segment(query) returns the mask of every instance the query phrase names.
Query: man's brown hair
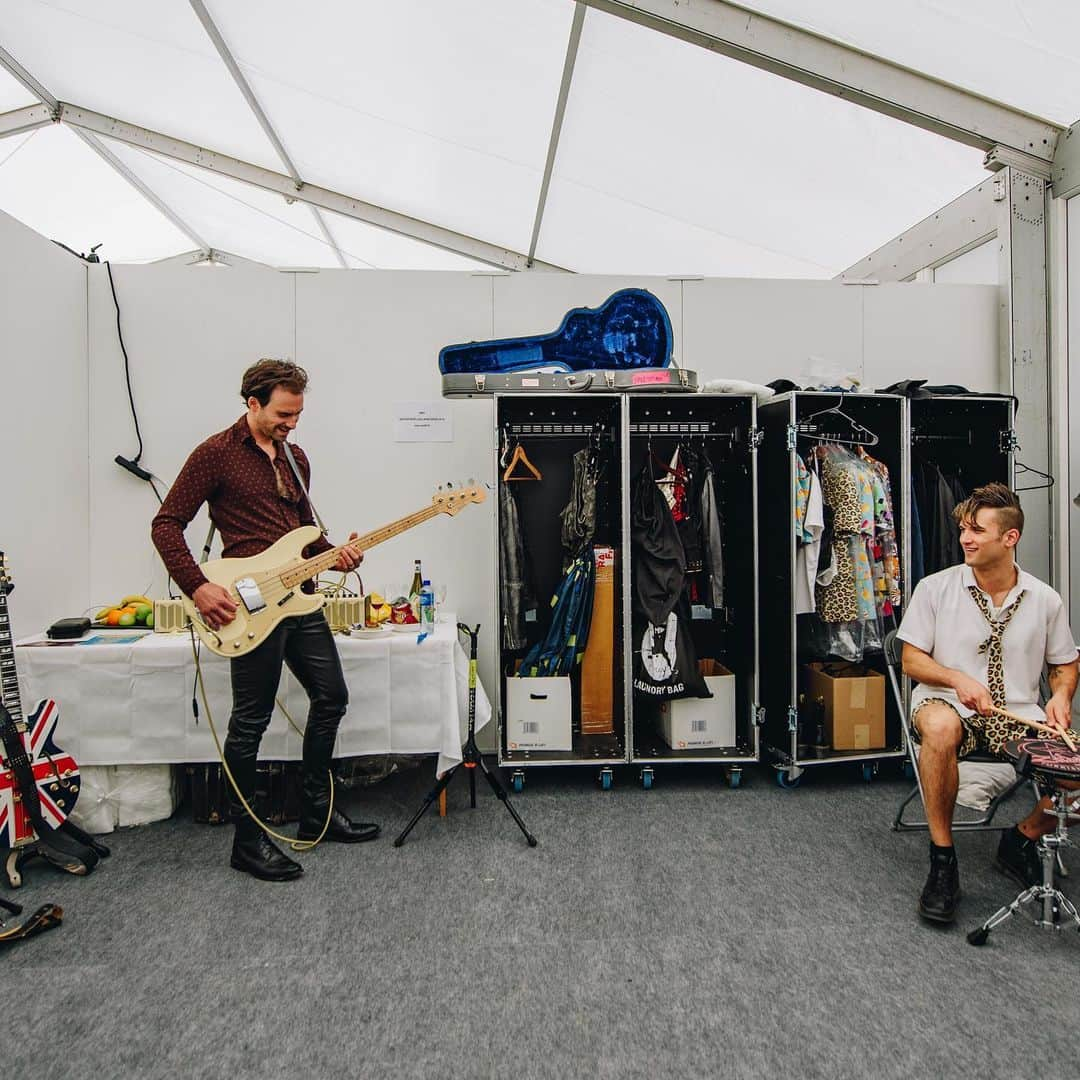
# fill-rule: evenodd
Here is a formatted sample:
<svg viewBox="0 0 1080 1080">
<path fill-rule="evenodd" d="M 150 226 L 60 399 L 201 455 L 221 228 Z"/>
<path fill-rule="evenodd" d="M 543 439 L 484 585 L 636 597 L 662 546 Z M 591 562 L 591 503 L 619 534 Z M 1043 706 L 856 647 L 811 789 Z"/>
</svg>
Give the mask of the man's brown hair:
<svg viewBox="0 0 1080 1080">
<path fill-rule="evenodd" d="M 245 403 L 252 397 L 256 398 L 263 407 L 267 405 L 275 387 L 280 386 L 293 393 L 301 394 L 305 392 L 308 380 L 308 376 L 305 370 L 293 362 L 277 359 L 264 358 L 249 367 L 243 374 L 240 393 Z"/>
<path fill-rule="evenodd" d="M 956 506 L 953 512 L 954 519 L 962 528 L 965 521 L 975 521 L 978 511 L 985 508 L 994 510 L 1002 532 L 1015 529 L 1022 534 L 1024 525 L 1024 514 L 1017 495 L 1005 484 L 994 482 L 973 490 L 970 495 Z"/>
</svg>

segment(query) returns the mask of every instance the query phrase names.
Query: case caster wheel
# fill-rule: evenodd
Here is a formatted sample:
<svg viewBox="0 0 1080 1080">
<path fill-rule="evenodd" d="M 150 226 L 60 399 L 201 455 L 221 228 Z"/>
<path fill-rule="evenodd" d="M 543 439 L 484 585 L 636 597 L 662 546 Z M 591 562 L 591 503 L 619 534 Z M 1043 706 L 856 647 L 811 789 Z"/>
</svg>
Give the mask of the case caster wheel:
<svg viewBox="0 0 1080 1080">
<path fill-rule="evenodd" d="M 511 785 L 514 792 L 519 794 L 523 791 L 524 783 L 524 773 L 520 770 L 515 770 L 511 776 Z"/>
<path fill-rule="evenodd" d="M 727 781 L 729 788 L 734 789 L 740 787 L 741 781 L 742 769 L 734 768 L 727 772 Z"/>
<path fill-rule="evenodd" d="M 974 946 L 981 946 L 985 944 L 988 938 L 989 931 L 984 925 L 971 931 L 967 935 L 967 939 L 968 943 Z"/>
<path fill-rule="evenodd" d="M 801 782 L 802 776 L 801 772 L 795 774 L 791 771 L 782 769 L 777 771 L 776 776 L 777 785 L 785 789 L 792 789 L 798 787 Z"/>
<path fill-rule="evenodd" d="M 865 782 L 870 783 L 875 777 L 877 770 L 876 763 L 864 762 L 861 767 L 861 771 L 862 777 Z"/>
<path fill-rule="evenodd" d="M 653 787 L 654 775 L 654 771 L 652 767 L 644 767 L 641 772 L 641 781 L 643 789 L 649 790 Z"/>
<path fill-rule="evenodd" d="M 613 773 L 611 768 L 605 767 L 600 772 L 599 779 L 602 790 L 606 791 L 611 789 L 613 782 Z"/>
</svg>

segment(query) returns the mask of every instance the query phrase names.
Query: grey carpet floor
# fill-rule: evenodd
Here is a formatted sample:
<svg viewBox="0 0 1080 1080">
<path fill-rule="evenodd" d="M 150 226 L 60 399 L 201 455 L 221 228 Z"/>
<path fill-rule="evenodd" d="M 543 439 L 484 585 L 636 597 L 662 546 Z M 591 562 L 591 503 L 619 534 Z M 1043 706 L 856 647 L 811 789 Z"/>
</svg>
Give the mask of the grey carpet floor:
<svg viewBox="0 0 1080 1080">
<path fill-rule="evenodd" d="M 958 841 L 965 898 L 955 929 L 921 926 L 914 905 L 926 868 L 926 838 L 888 830 L 904 781 L 881 778 L 869 785 L 845 771 L 819 771 L 795 791 L 778 790 L 767 770 L 748 770 L 736 791 L 708 772 L 659 770 L 654 790 L 643 791 L 628 770 L 608 793 L 593 785 L 594 770 L 533 771 L 515 804 L 541 843 L 532 850 L 485 787 L 473 812 L 464 780 L 454 781 L 447 820 L 431 811 L 400 850 L 391 844 L 430 785 L 430 763 L 348 796 L 349 809 L 382 822 L 384 835 L 372 845 L 326 847 L 304 857 L 307 874 L 294 884 L 261 884 L 228 868 L 229 830 L 191 824 L 185 807 L 170 821 L 112 834 L 113 855 L 88 879 L 73 879 L 35 861 L 17 898 L 29 909 L 51 899 L 66 908 L 63 927 L 0 953 L 0 999 L 8 1006 L 0 1068 L 3 1077 L 396 1077 L 913 1077 L 1026 1077 L 1053 1075 L 1075 1065 L 1080 1044 L 1076 990 L 1080 935 L 1050 933 L 1015 919 L 978 950 L 963 935 L 1018 890 L 990 865 L 997 834 L 963 835 Z M 1079 893 L 1080 857 L 1069 851 L 1067 891 Z"/>
</svg>

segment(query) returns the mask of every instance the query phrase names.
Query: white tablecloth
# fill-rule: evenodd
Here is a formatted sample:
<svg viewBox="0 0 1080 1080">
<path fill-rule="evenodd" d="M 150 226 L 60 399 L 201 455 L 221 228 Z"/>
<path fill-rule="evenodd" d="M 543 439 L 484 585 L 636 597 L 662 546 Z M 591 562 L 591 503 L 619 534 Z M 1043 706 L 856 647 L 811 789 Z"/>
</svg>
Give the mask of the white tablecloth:
<svg viewBox="0 0 1080 1080">
<path fill-rule="evenodd" d="M 175 763 L 219 760 L 199 697 L 200 721 L 191 713 L 195 671 L 189 635 L 146 634 L 135 642 L 28 647 L 22 642 L 15 652 L 25 712 L 41 697 L 55 698 L 61 711 L 55 741 L 82 765 Z M 439 753 L 439 773 L 460 762 L 468 715 L 468 660 L 458 640 L 453 614 L 421 643 L 416 635 L 393 632 L 377 638 L 336 637 L 351 700 L 340 727 L 335 752 L 337 756 Z M 224 741 L 231 705 L 229 663 L 203 648 L 199 658 L 215 725 Z M 302 741 L 277 708 L 260 746 L 263 759 L 293 760 L 301 758 Z M 307 696 L 286 667 L 277 695 L 302 730 L 307 719 Z M 491 705 L 478 681 L 476 697 L 476 729 L 490 721 Z"/>
</svg>

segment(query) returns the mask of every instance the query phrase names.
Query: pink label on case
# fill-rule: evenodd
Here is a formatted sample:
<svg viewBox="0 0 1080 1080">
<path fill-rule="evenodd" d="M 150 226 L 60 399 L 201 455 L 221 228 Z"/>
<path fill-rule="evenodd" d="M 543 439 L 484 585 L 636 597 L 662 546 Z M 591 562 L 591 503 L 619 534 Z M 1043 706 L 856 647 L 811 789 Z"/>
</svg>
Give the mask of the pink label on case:
<svg viewBox="0 0 1080 1080">
<path fill-rule="evenodd" d="M 631 385 L 643 385 L 669 382 L 669 374 L 666 369 L 662 371 L 652 371 L 638 372 L 633 374 L 631 380 Z"/>
</svg>

